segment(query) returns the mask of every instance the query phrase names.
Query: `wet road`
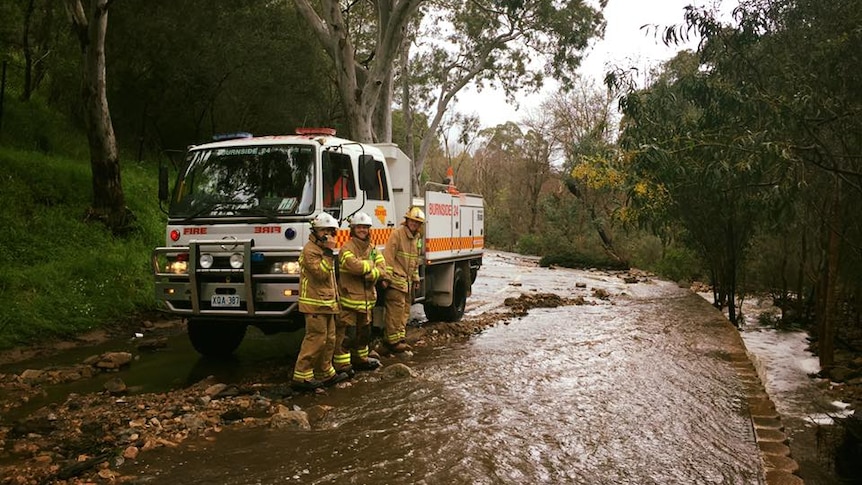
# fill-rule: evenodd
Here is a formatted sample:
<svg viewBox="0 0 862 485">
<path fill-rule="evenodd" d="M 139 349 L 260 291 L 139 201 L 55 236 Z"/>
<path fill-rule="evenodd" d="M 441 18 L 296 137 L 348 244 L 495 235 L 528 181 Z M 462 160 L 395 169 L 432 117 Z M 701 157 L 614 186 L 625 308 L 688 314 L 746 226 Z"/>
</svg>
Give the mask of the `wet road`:
<svg viewBox="0 0 862 485">
<path fill-rule="evenodd" d="M 435 483 L 732 484 L 761 484 L 761 460 L 747 412 L 744 394 L 728 355 L 741 351 L 735 331 L 703 298 L 669 283 L 654 281 L 626 284 L 620 277 L 603 273 L 540 268 L 520 257 L 503 253 L 488 254 L 469 303 L 467 318 L 500 310 L 503 298 L 536 291 L 555 293 L 563 297 L 584 296 L 592 305 L 530 310 L 528 316 L 488 329 L 468 342 L 421 350 L 409 363 L 420 377 L 390 380 L 365 377 L 344 388 L 288 400 L 287 405 L 305 408 L 319 403 L 334 408 L 313 431 L 266 429 L 224 430 L 205 439 L 189 440 L 176 448 L 160 448 L 140 455 L 136 463 L 124 465 L 124 474 L 137 476 L 140 483 L 209 483 L 244 484 L 307 483 Z M 610 293 L 609 301 L 592 297 L 594 288 Z"/>
</svg>

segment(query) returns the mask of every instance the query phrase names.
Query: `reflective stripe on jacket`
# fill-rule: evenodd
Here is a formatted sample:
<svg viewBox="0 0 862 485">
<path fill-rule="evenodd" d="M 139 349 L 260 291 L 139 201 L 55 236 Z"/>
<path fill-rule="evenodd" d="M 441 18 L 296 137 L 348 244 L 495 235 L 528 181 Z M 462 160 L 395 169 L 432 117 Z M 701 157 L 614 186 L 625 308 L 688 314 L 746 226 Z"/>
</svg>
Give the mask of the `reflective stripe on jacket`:
<svg viewBox="0 0 862 485">
<path fill-rule="evenodd" d="M 422 249 L 422 239 L 420 235 L 421 231 L 414 234 L 403 224 L 391 234 L 386 244 L 383 255 L 386 263 L 386 267 L 391 287 L 403 292 L 408 292 L 408 282 L 418 283 L 420 275 L 418 271 Z"/>
<path fill-rule="evenodd" d="M 353 237 L 341 248 L 339 258 L 339 289 L 341 308 L 367 312 L 374 306 L 377 298 L 375 284 L 379 279 L 385 279 L 386 275 L 385 261 L 383 256 L 370 242 L 361 240 Z"/>
<path fill-rule="evenodd" d="M 336 288 L 334 259 L 332 252 L 321 247 L 314 241 L 314 235 L 310 235 L 308 243 L 304 246 L 299 259 L 300 271 L 300 284 L 299 307 L 300 312 L 307 313 L 337 314 L 340 310 Z"/>
</svg>

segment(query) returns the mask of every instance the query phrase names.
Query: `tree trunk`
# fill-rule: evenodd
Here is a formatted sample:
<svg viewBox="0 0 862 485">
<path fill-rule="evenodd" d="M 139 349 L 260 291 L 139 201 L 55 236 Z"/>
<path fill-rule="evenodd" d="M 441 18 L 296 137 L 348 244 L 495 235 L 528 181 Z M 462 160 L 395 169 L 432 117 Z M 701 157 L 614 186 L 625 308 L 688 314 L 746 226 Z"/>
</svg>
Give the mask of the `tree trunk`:
<svg viewBox="0 0 862 485">
<path fill-rule="evenodd" d="M 841 236 L 838 231 L 841 226 L 840 203 L 837 188 L 833 197 L 832 208 L 828 225 L 828 239 L 826 255 L 826 273 L 824 277 L 822 319 L 819 326 L 820 330 L 818 338 L 818 356 L 821 369 L 830 369 L 834 364 L 834 346 L 838 301 L 838 272 L 840 257 Z"/>
<path fill-rule="evenodd" d="M 28 101 L 32 95 L 33 87 L 33 53 L 30 41 L 30 32 L 34 10 L 34 6 L 35 0 L 29 0 L 25 12 L 22 39 L 22 48 L 25 62 L 24 69 L 24 83 L 20 99 L 23 101 Z"/>
<path fill-rule="evenodd" d="M 402 70 L 401 77 L 401 101 L 403 121 L 405 131 L 406 143 L 403 151 L 412 159 L 414 166 L 414 176 L 412 182 L 414 194 L 418 194 L 418 181 L 420 180 L 424 166 L 424 161 L 416 159 L 415 140 L 413 134 L 414 117 L 413 115 L 412 100 L 410 94 L 410 77 L 411 73 L 409 61 L 409 57 L 410 47 L 412 43 L 410 38 L 405 38 L 401 51 L 400 60 Z"/>
<path fill-rule="evenodd" d="M 375 136 L 374 141 L 377 143 L 392 143 L 392 107 L 394 95 L 394 71 L 390 71 L 388 75 L 383 83 L 374 113 L 374 124 L 373 128 Z"/>
<path fill-rule="evenodd" d="M 377 36 L 373 60 L 369 59 L 365 66 L 357 61 L 354 48 L 342 10 L 342 3 L 334 0 L 322 0 L 313 3 L 319 7 L 318 12 L 309 0 L 294 0 L 298 10 L 321 41 L 335 65 L 336 84 L 344 107 L 350 138 L 360 142 L 373 142 L 375 137 L 374 126 L 375 112 L 380 105 L 379 98 L 383 89 L 390 89 L 394 68 L 408 24 L 420 6 L 422 0 L 396 0 L 375 2 L 378 17 Z M 391 113 L 385 113 L 381 116 L 391 116 Z"/>
<path fill-rule="evenodd" d="M 82 93 L 90 155 L 92 176 L 93 202 L 89 216 L 103 222 L 113 233 L 122 233 L 127 229 L 130 222 L 125 205 L 124 194 L 121 183 L 119 158 L 115 135 L 110 116 L 106 91 L 105 42 L 107 28 L 108 0 L 90 0 L 89 9 L 85 12 L 80 0 L 66 0 L 78 36 L 82 53 Z"/>
<path fill-rule="evenodd" d="M 620 263 L 628 264 L 628 260 L 622 254 L 618 252 L 611 236 L 599 219 L 594 208 L 589 204 L 583 200 L 583 196 L 575 181 L 570 178 L 566 180 L 567 190 L 582 202 L 587 209 L 592 224 L 596 230 L 603 248 L 608 255 L 616 261 Z"/>
<path fill-rule="evenodd" d="M 796 318 L 802 319 L 808 316 L 805 311 L 806 303 L 804 296 L 804 277 L 805 267 L 807 263 L 807 236 L 804 230 L 801 237 L 800 261 L 797 269 L 796 282 L 796 293 L 794 303 L 794 307 L 796 311 Z"/>
</svg>

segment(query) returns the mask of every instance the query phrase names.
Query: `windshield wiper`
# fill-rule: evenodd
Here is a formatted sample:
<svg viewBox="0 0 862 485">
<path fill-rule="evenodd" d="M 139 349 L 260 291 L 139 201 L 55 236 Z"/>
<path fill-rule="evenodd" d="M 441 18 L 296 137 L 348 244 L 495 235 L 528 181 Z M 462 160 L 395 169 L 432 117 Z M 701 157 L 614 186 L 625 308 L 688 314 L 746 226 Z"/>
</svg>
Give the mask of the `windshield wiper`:
<svg viewBox="0 0 862 485">
<path fill-rule="evenodd" d="M 191 214 L 183 218 L 182 222 L 186 223 L 198 217 L 221 210 L 244 204 L 236 201 L 218 201 L 207 205 Z"/>
<path fill-rule="evenodd" d="M 278 217 L 280 214 L 278 208 L 272 207 L 267 207 L 259 205 L 257 206 L 251 207 L 245 210 L 245 213 L 252 216 L 261 216 L 265 217 L 269 221 L 277 221 Z"/>
</svg>

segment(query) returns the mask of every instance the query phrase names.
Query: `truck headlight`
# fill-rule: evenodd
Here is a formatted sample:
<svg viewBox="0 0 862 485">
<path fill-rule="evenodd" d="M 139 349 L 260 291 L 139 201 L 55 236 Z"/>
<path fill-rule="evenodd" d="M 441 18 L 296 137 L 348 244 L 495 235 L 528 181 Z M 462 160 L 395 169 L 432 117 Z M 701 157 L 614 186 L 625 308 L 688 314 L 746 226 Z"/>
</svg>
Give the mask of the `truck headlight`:
<svg viewBox="0 0 862 485">
<path fill-rule="evenodd" d="M 242 254 L 235 253 L 230 256 L 229 262 L 230 266 L 234 269 L 238 269 L 242 268 L 244 263 Z"/>
<path fill-rule="evenodd" d="M 188 261 L 183 261 L 178 260 L 174 261 L 168 263 L 167 267 L 167 271 L 177 274 L 188 274 Z"/>
<path fill-rule="evenodd" d="M 202 254 L 199 259 L 199 263 L 202 268 L 207 269 L 211 268 L 213 265 L 214 259 L 212 255 L 210 254 Z"/>
<path fill-rule="evenodd" d="M 299 274 L 299 266 L 298 262 L 294 261 L 281 261 L 273 264 L 271 268 L 271 273 L 280 274 Z"/>
</svg>

